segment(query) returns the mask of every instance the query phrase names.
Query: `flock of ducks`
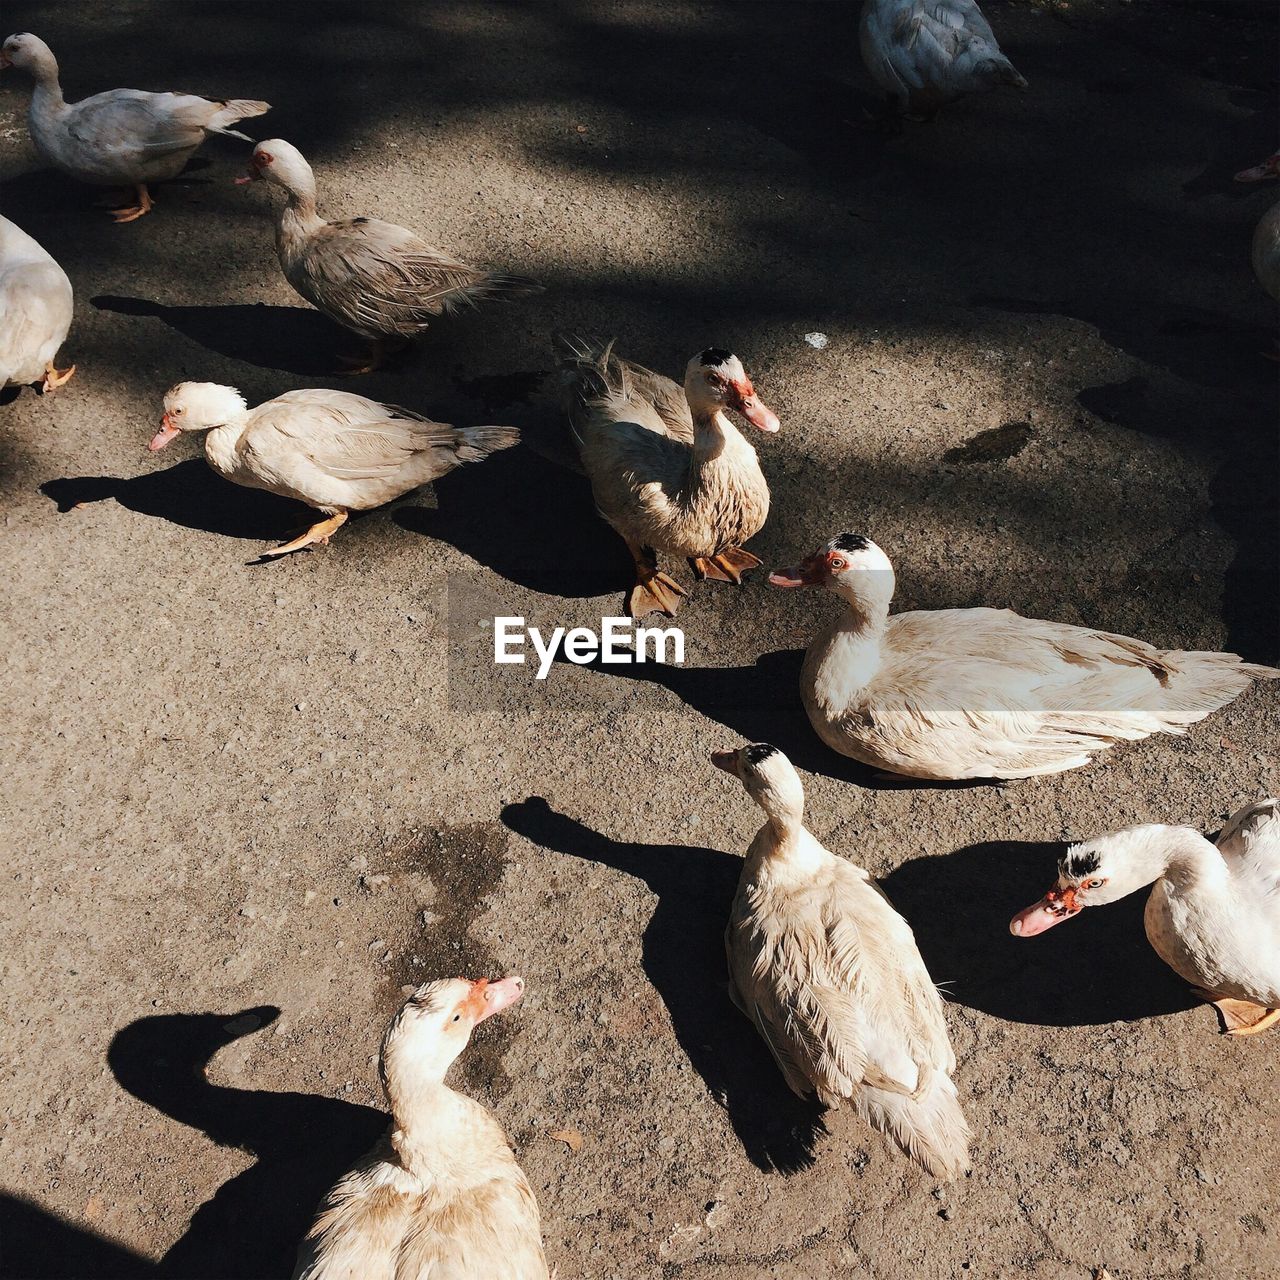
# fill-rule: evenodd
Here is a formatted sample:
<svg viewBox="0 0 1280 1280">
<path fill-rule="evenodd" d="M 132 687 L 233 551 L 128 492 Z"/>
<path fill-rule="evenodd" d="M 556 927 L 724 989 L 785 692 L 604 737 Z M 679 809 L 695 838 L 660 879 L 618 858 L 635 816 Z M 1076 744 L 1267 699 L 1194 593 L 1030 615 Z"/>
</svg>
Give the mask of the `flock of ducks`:
<svg viewBox="0 0 1280 1280">
<path fill-rule="evenodd" d="M 886 773 L 920 780 L 1019 779 L 1077 768 L 1118 742 L 1183 731 L 1275 671 L 1224 653 L 1163 651 L 1131 638 L 986 608 L 890 613 L 895 577 L 889 557 L 866 536 L 843 532 L 797 564 L 768 576 L 775 588 L 825 587 L 842 606 L 805 654 L 800 694 L 815 731 L 832 750 Z M 970 1128 L 961 1108 L 941 999 L 906 923 L 863 868 L 825 849 L 805 828 L 803 783 L 783 752 L 763 742 L 712 755 L 762 809 L 766 821 L 748 848 L 725 936 L 732 1000 L 757 1028 L 791 1090 L 832 1107 L 848 1102 L 934 1176 L 953 1179 L 969 1167 Z M 521 1000 L 522 979 L 432 981 L 407 998 L 382 1041 L 380 1071 L 393 1118 L 386 1138 L 330 1191 L 300 1251 L 296 1276 L 539 1280 L 546 1275 L 536 1200 L 496 1120 L 443 1081 L 477 1024 Z M 562 334 L 553 339 L 564 409 L 599 512 L 625 542 L 636 565 L 628 612 L 675 615 L 687 591 L 662 565 L 684 558 L 698 579 L 737 584 L 762 562 L 744 547 L 769 517 L 770 492 L 755 450 L 729 414 L 770 435 L 781 427 L 735 354 L 711 347 L 690 359 L 681 384 L 620 356 L 609 342 Z M 1144 825 L 1070 847 L 1053 888 L 1010 924 L 1025 939 L 1149 884 L 1147 936 L 1161 958 L 1218 1009 L 1230 1035 L 1252 1035 L 1280 1020 L 1280 803 L 1268 798 L 1233 815 L 1214 844 L 1190 828 Z M 303 501 L 324 517 L 270 557 L 325 543 L 353 512 L 376 507 L 520 440 L 510 426 L 456 427 L 348 392 L 296 389 L 250 409 L 234 387 L 183 381 L 167 393 L 153 452 L 185 433 L 202 434 L 208 463 L 229 481 Z M 285 190 L 275 236 L 282 273 L 302 297 L 365 342 L 350 371 L 363 373 L 457 307 L 539 291 L 534 280 L 467 265 L 402 227 L 363 216 L 328 222 L 318 212 L 314 172 L 295 146 L 277 139 L 255 144 L 245 181 L 263 180 Z M 176 176 L 210 132 L 250 140 L 230 126 L 268 111 L 268 103 L 120 89 L 67 104 L 52 50 L 30 33 L 5 39 L 0 60 L 32 77 L 30 136 L 43 159 L 84 183 L 126 187 L 135 199 L 113 215 L 130 223 L 154 208 L 149 186 Z M 973 0 L 868 0 L 860 29 L 865 65 L 897 113 L 926 118 L 960 95 L 1003 85 L 1026 88 Z M 63 270 L 29 235 L 0 217 L 0 382 L 55 390 L 75 372 L 55 364 L 72 319 L 72 288 Z M 1280 296 L 1280 204 L 1259 225 L 1254 270 L 1272 296 Z M 1238 179 L 1280 177 L 1280 152 Z"/>
</svg>

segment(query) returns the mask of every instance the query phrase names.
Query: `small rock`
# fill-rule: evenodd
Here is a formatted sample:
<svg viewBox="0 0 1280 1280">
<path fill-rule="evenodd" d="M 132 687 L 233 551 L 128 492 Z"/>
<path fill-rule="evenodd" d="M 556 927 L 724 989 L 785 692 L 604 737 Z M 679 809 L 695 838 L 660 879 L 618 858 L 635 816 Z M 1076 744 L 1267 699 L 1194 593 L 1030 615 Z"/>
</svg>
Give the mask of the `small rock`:
<svg viewBox="0 0 1280 1280">
<path fill-rule="evenodd" d="M 829 339 L 827 335 L 821 332 L 814 331 L 803 335 L 804 341 L 813 348 L 820 350 L 826 348 L 829 343 Z"/>
</svg>

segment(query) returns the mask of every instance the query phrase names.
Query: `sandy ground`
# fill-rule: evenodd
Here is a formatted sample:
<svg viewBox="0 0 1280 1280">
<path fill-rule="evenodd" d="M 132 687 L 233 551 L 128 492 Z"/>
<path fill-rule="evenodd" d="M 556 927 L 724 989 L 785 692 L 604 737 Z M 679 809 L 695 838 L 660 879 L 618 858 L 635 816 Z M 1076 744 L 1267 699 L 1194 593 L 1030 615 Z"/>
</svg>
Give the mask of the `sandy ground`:
<svg viewBox="0 0 1280 1280">
<path fill-rule="evenodd" d="M 61 57 L 69 97 L 121 83 L 271 99 L 259 136 L 287 136 L 315 161 L 326 212 L 374 214 L 413 225 L 460 254 L 539 276 L 547 295 L 440 325 L 404 367 L 363 380 L 360 390 L 459 422 L 513 422 L 530 442 L 351 525 L 324 551 L 248 566 L 303 513 L 214 478 L 192 440 L 146 455 L 164 388 L 185 377 L 237 384 L 252 401 L 329 379 L 346 339 L 290 292 L 273 258 L 269 191 L 231 186 L 245 151 L 222 141 L 136 225 L 114 227 L 84 191 L 39 168 L 24 133 L 28 85 L 11 72 L 0 86 L 0 200 L 66 267 L 78 291 L 68 387 L 2 407 L 5 830 L 0 1268 L 6 1276 L 284 1277 L 318 1194 L 382 1126 L 373 1054 L 403 983 L 454 973 L 522 972 L 531 993 L 519 1012 L 485 1025 L 453 1077 L 501 1117 L 541 1200 L 548 1253 L 562 1277 L 1002 1277 L 1227 1280 L 1280 1273 L 1276 1037 L 1230 1043 L 1147 948 L 1136 898 L 1030 943 L 1008 937 L 1007 918 L 1047 888 L 1061 840 L 1152 819 L 1213 828 L 1239 803 L 1280 789 L 1276 689 L 1257 688 L 1186 736 L 1119 749 L 1088 770 L 1002 789 L 883 789 L 816 743 L 794 694 L 799 651 L 835 602 L 750 586 L 698 588 L 685 609 L 685 668 L 495 670 L 473 624 L 480 607 L 570 626 L 618 612 L 628 561 L 569 470 L 546 374 L 553 328 L 617 334 L 623 352 L 669 372 L 711 342 L 739 351 L 785 428 L 759 445 L 775 509 L 754 550 L 778 564 L 848 527 L 872 534 L 898 561 L 901 606 L 993 605 L 1273 662 L 1278 648 L 1273 312 L 1247 265 L 1252 227 L 1277 191 L 1233 186 L 1229 175 L 1275 149 L 1274 21 L 1252 4 L 998 3 L 987 9 L 1031 92 L 976 101 L 887 142 L 858 128 L 867 83 L 856 58 L 856 7 L 839 3 L 181 4 L 111 4 L 8 4 L 3 24 L 43 34 Z M 882 878 L 947 993 L 961 1091 L 977 1134 L 972 1176 L 939 1188 L 852 1116 L 800 1110 L 723 991 L 722 920 L 759 811 L 706 758 L 747 738 L 773 740 L 805 771 L 814 833 Z M 585 1137 L 577 1153 L 548 1133 L 568 1127 Z"/>
</svg>

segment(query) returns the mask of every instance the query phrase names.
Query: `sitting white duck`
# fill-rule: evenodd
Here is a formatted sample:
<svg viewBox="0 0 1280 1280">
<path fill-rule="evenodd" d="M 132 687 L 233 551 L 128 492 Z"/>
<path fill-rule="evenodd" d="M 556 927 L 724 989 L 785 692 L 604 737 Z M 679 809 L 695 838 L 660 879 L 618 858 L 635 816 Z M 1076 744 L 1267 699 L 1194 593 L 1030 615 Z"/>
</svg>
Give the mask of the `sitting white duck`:
<svg viewBox="0 0 1280 1280">
<path fill-rule="evenodd" d="M 387 355 L 423 333 L 440 316 L 493 299 L 509 299 L 543 291 L 541 285 L 525 277 L 473 267 L 432 246 L 402 226 L 363 216 L 331 221 L 318 215 L 316 182 L 312 168 L 296 147 L 280 138 L 257 143 L 246 175 L 237 182 L 262 180 L 285 189 L 288 198 L 280 213 L 276 233 L 277 254 L 286 279 L 304 299 L 342 326 L 371 342 L 369 354 L 349 360 L 351 374 L 368 373 L 381 366 Z"/>
<path fill-rule="evenodd" d="M 613 343 L 557 334 L 553 339 L 559 365 L 562 396 L 598 511 L 625 541 L 635 564 L 636 581 L 626 600 L 629 613 L 636 618 L 657 610 L 673 617 L 686 590 L 658 566 L 657 553 L 686 557 L 697 578 L 741 584 L 741 575 L 762 562 L 741 546 L 763 527 L 769 511 L 769 491 L 755 451 L 724 412 L 732 408 L 763 433 L 778 432 L 778 417 L 763 404 L 737 356 L 724 349 L 710 348 L 688 361 L 683 385 L 613 354 Z"/>
<path fill-rule="evenodd" d="M 548 1280 L 536 1199 L 497 1121 L 481 1104 L 445 1086 L 445 1073 L 467 1045 L 475 1025 L 521 1000 L 523 979 L 510 977 L 494 982 L 453 979 L 427 983 L 410 996 L 389 1025 L 380 1052 L 380 1075 L 391 1107 L 391 1128 L 377 1146 L 329 1191 L 300 1250 L 293 1280 Z"/>
<path fill-rule="evenodd" d="M 462 463 L 476 461 L 519 442 L 519 431 L 505 426 L 452 427 L 352 393 L 321 389 L 289 391 L 250 410 L 237 389 L 208 382 L 183 382 L 166 392 L 161 428 L 147 446 L 156 452 L 184 433 L 206 432 L 205 453 L 210 466 L 229 481 L 302 501 L 327 515 L 292 541 L 264 553 L 265 557 L 281 556 L 314 544 L 324 545 L 352 512 L 375 508 L 443 476 Z"/>
<path fill-rule="evenodd" d="M 809 645 L 802 668 L 801 693 L 811 723 L 824 742 L 842 754 L 891 773 L 932 780 L 1023 778 L 1081 767 L 1099 750 L 1161 732 L 1177 734 L 1233 700 L 1256 678 L 1280 678 L 1280 669 L 1246 663 L 1229 653 L 1158 650 L 1142 641 L 1073 625 L 1025 618 L 1009 610 L 980 608 L 888 613 L 895 589 L 894 569 L 882 549 L 863 535 L 843 532 L 796 567 L 775 571 L 768 581 L 782 588 L 823 586 L 844 600 L 845 610 Z"/>
<path fill-rule="evenodd" d="M 1259 219 L 1252 242 L 1252 265 L 1258 282 L 1272 298 L 1280 301 L 1280 200 Z M 1239 182 L 1258 182 L 1280 177 L 1280 152 L 1276 152 L 1260 164 L 1235 174 L 1235 180 Z"/>
<path fill-rule="evenodd" d="M 1026 90 L 1027 83 L 1002 52 L 991 27 L 974 0 L 866 0 L 860 24 L 860 45 L 865 66 L 894 108 L 918 119 L 931 118 L 941 106 L 968 94 L 1007 85 Z"/>
<path fill-rule="evenodd" d="M 0 349 L 0 387 L 40 383 L 42 392 L 46 393 L 66 383 L 75 372 L 74 364 L 60 371 L 55 365 L 56 356 L 68 333 L 73 313 L 73 291 L 68 277 L 51 255 L 34 239 L 9 220 L 0 215 Z"/>
<path fill-rule="evenodd" d="M 113 212 L 117 223 L 131 222 L 149 212 L 153 204 L 147 185 L 175 178 L 211 132 L 253 141 L 230 126 L 242 119 L 261 115 L 270 109 L 267 102 L 248 100 L 214 101 L 185 93 L 155 93 L 130 89 L 110 90 L 71 104 L 64 100 L 59 81 L 58 64 L 47 43 L 27 32 L 8 36 L 0 50 L 0 67 L 12 66 L 27 70 L 36 81 L 27 118 L 32 142 L 43 159 L 79 181 L 100 186 L 132 187 L 136 190 L 137 204 Z"/>
<path fill-rule="evenodd" d="M 1217 1008 L 1227 1035 L 1255 1035 L 1280 1021 L 1280 801 L 1267 799 L 1243 807 L 1228 820 L 1214 845 L 1193 828 L 1146 824 L 1071 846 L 1060 861 L 1058 882 L 1041 901 L 1015 915 L 1010 927 L 1016 937 L 1036 936 L 1090 907 L 1115 901 L 1152 883 L 1144 914 L 1147 937 L 1160 958 Z"/>
<path fill-rule="evenodd" d="M 803 826 L 804 788 L 787 756 L 768 744 L 755 744 L 733 751 L 713 753 L 712 762 L 737 778 L 768 817 L 747 852 L 725 937 L 732 999 L 765 1039 L 789 1087 L 802 1098 L 814 1096 L 829 1108 L 851 1099 L 860 1114 L 938 1178 L 955 1178 L 969 1168 L 969 1132 L 951 1075 L 956 1066 L 940 999 L 910 929 L 865 870 L 828 852 Z"/>
</svg>

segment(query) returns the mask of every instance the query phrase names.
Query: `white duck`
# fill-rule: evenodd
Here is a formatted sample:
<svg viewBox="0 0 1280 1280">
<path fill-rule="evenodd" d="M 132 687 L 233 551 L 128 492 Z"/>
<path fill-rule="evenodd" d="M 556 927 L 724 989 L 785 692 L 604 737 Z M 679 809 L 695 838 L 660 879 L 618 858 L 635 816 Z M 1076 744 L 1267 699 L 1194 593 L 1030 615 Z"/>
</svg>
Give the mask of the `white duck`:
<svg viewBox="0 0 1280 1280">
<path fill-rule="evenodd" d="M 1262 217 L 1257 225 L 1252 243 L 1252 265 L 1258 281 L 1273 299 L 1280 300 L 1280 202 L 1276 202 Z M 1280 177 L 1280 152 L 1276 152 L 1261 164 L 1235 174 L 1235 180 L 1241 182 L 1255 182 Z"/>
<path fill-rule="evenodd" d="M 73 293 L 70 281 L 60 266 L 43 247 L 9 220 L 0 215 L 0 347 L 0 387 L 40 382 L 43 393 L 65 384 L 76 370 L 74 365 L 59 371 L 54 360 L 68 333 L 73 313 Z"/>
<path fill-rule="evenodd" d="M 445 979 L 422 986 L 404 1004 L 385 1033 L 379 1069 L 391 1110 L 391 1128 L 379 1144 L 329 1191 L 300 1250 L 293 1280 L 546 1280 L 548 1273 L 542 1247 L 537 1202 L 499 1124 L 481 1104 L 446 1087 L 444 1077 L 478 1023 L 520 1001 L 524 980 L 510 976 L 498 982 Z"/>
<path fill-rule="evenodd" d="M 991 27 L 974 0 L 866 0 L 860 24 L 861 54 L 869 73 L 897 109 L 918 118 L 929 118 L 943 105 L 969 93 L 986 91 L 1005 84 L 1024 90 L 1028 85 L 1001 50 Z"/>
<path fill-rule="evenodd" d="M 801 1097 L 814 1096 L 829 1108 L 851 1099 L 861 1114 L 934 1175 L 952 1179 L 968 1169 L 969 1132 L 951 1075 L 956 1066 L 940 999 L 910 929 L 865 870 L 828 852 L 803 826 L 804 789 L 787 756 L 765 743 L 712 755 L 714 764 L 737 777 L 768 818 L 747 852 L 725 937 L 732 999 L 762 1034 L 790 1088 Z"/>
<path fill-rule="evenodd" d="M 404 227 L 364 216 L 328 222 L 318 214 L 316 184 L 312 168 L 298 150 L 285 140 L 273 139 L 256 145 L 247 174 L 239 182 L 263 180 L 283 188 L 289 196 L 277 223 L 276 248 L 284 276 L 304 299 L 342 326 L 372 343 L 370 355 L 354 360 L 351 373 L 366 373 L 380 366 L 388 352 L 418 336 L 439 316 L 489 300 L 517 297 L 542 291 L 542 286 L 527 278 L 473 267 L 432 246 Z"/>
<path fill-rule="evenodd" d="M 29 32 L 8 36 L 0 50 L 0 67 L 12 66 L 28 70 L 36 81 L 27 118 L 32 141 L 41 158 L 73 177 L 91 185 L 132 187 L 136 190 L 137 204 L 114 212 L 116 222 L 132 222 L 153 208 L 147 185 L 175 178 L 211 132 L 253 141 L 230 126 L 242 119 L 260 115 L 270 110 L 267 102 L 247 100 L 214 101 L 185 93 L 155 93 L 129 89 L 110 90 L 71 104 L 64 101 L 59 81 L 57 61 L 47 44 Z"/>
<path fill-rule="evenodd" d="M 1090 907 L 1112 902 L 1153 883 L 1144 914 L 1147 937 L 1160 958 L 1219 1010 L 1225 1032 L 1237 1036 L 1257 1034 L 1280 1021 L 1280 800 L 1266 799 L 1243 807 L 1228 820 L 1214 845 L 1192 828 L 1152 824 L 1139 826 L 1073 845 L 1060 860 L 1057 884 L 1040 902 L 1021 911 L 1011 922 L 1011 932 L 1023 938 L 1037 935 Z"/>
<path fill-rule="evenodd" d="M 480 460 L 492 452 L 518 444 L 518 430 L 500 426 L 457 428 L 351 393 L 320 389 L 293 390 L 250 409 L 237 389 L 208 382 L 183 382 L 166 392 L 161 428 L 147 446 L 157 452 L 185 432 L 206 432 L 205 454 L 214 470 L 234 483 L 297 499 L 328 515 L 289 543 L 263 553 L 267 557 L 284 555 L 313 544 L 325 544 L 352 512 L 378 507 L 444 475 L 462 463 Z"/>
<path fill-rule="evenodd" d="M 779 419 L 761 401 L 737 356 L 713 347 L 688 361 L 682 388 L 672 380 L 612 354 L 613 344 L 557 334 L 553 339 L 559 364 L 563 399 L 598 511 L 626 542 L 635 563 L 636 583 L 627 597 L 628 610 L 634 618 L 656 610 L 673 617 L 685 590 L 657 565 L 657 553 L 688 558 L 696 577 L 740 584 L 742 573 L 762 562 L 741 546 L 763 527 L 769 510 L 769 492 L 754 449 L 724 414 L 732 407 L 762 432 L 777 432 Z"/>
<path fill-rule="evenodd" d="M 820 737 L 834 750 L 885 771 L 925 779 L 1024 778 L 1083 766 L 1096 751 L 1159 732 L 1178 733 L 1233 700 L 1255 678 L 1280 678 L 1277 669 L 1243 662 L 1234 653 L 1161 651 L 1142 641 L 1072 625 L 1025 618 L 1011 611 L 983 608 L 909 612 L 888 616 L 896 584 L 892 565 L 883 551 L 863 535 L 843 533 L 795 568 L 773 572 L 769 582 L 782 588 L 822 585 L 845 601 L 845 610 L 809 645 L 802 668 L 801 692 L 809 718 Z"/>
</svg>

